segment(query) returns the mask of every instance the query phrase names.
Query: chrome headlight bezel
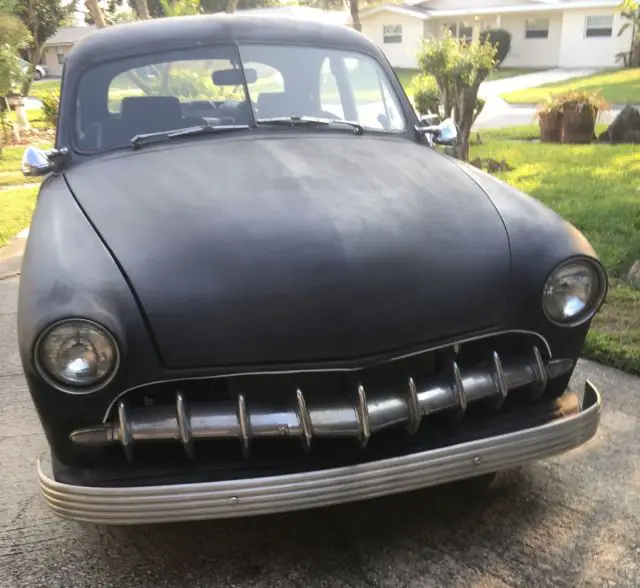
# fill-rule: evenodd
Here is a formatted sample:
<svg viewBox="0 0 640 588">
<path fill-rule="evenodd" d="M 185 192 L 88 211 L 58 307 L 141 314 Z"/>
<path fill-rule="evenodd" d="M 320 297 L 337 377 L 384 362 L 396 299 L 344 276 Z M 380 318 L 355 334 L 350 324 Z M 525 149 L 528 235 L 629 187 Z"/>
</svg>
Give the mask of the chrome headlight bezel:
<svg viewBox="0 0 640 588">
<path fill-rule="evenodd" d="M 608 288 L 608 281 L 606 273 L 602 265 L 596 260 L 592 258 L 579 256 L 581 257 L 573 257 L 557 264 L 547 276 L 544 282 L 540 298 L 542 309 L 547 320 L 554 325 L 561 327 L 575 327 L 583 324 L 591 320 L 601 307 L 605 299 Z M 587 266 L 593 273 L 597 282 L 594 289 L 591 299 L 581 311 L 573 317 L 567 320 L 559 320 L 550 314 L 545 301 L 546 292 L 549 284 L 559 271 L 564 270 L 569 266 Z"/>
<path fill-rule="evenodd" d="M 104 389 L 113 379 L 119 371 L 121 356 L 119 346 L 115 337 L 106 327 L 92 320 L 74 317 L 70 317 L 55 322 L 46 327 L 39 335 L 33 347 L 33 362 L 39 376 L 50 386 L 65 393 L 77 395 L 86 395 Z M 89 384 L 73 383 L 58 378 L 49 372 L 44 366 L 41 358 L 41 354 L 45 340 L 56 328 L 74 324 L 79 324 L 92 329 L 104 336 L 111 346 L 112 350 L 113 363 L 107 373 L 97 381 Z"/>
</svg>

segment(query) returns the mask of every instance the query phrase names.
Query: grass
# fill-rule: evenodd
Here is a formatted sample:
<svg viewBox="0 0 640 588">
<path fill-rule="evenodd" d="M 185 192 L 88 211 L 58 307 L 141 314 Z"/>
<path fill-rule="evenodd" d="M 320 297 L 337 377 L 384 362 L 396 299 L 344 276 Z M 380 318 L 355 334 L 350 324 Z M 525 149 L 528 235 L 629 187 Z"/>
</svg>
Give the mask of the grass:
<svg viewBox="0 0 640 588">
<path fill-rule="evenodd" d="M 551 95 L 559 94 L 568 91 L 576 90 L 590 92 L 600 92 L 605 100 L 611 104 L 623 104 L 627 103 L 640 104 L 640 68 L 631 68 L 600 73 L 592 76 L 571 79 L 565 81 L 507 93 L 502 96 L 507 102 L 532 104 L 541 102 Z"/>
<path fill-rule="evenodd" d="M 62 79 L 57 78 L 53 79 L 45 79 L 37 82 L 33 82 L 30 89 L 29 96 L 37 98 L 51 90 L 57 90 L 60 88 L 61 80 Z"/>
<path fill-rule="evenodd" d="M 535 133 L 535 126 L 481 132 L 483 144 L 472 147 L 472 156 L 488 157 L 509 162 L 515 169 L 498 175 L 501 179 L 539 199 L 581 230 L 596 250 L 611 277 L 611 289 L 604 307 L 594 321 L 584 352 L 584 356 L 640 375 L 640 294 L 623 281 L 632 262 L 640 258 L 640 147 L 632 145 L 553 145 L 512 140 Z"/>
<path fill-rule="evenodd" d="M 584 356 L 602 363 L 613 366 L 628 372 L 640 375 L 640 292 L 614 279 L 611 284 L 606 303 L 600 313 L 596 316 L 593 327 L 589 333 L 584 352 Z"/>
<path fill-rule="evenodd" d="M 482 142 L 510 140 L 524 140 L 539 139 L 540 135 L 539 127 L 534 124 L 486 130 L 482 129 L 473 133 L 472 140 L 479 136 Z M 597 124 L 595 131 L 597 135 L 605 131 L 609 125 L 605 124 Z"/>
<path fill-rule="evenodd" d="M 27 187 L 19 187 L 0 190 L 0 247 L 5 245 L 13 237 L 23 229 L 29 225 L 30 219 L 35 206 L 36 197 L 38 188 L 37 185 L 31 185 Z"/>
<path fill-rule="evenodd" d="M 25 147 L 23 146 L 4 147 L 0 159 L 0 247 L 4 246 L 8 241 L 23 229 L 29 225 L 31 215 L 34 209 L 36 196 L 40 180 L 36 178 L 31 178 L 27 181 L 20 171 L 20 166 Z"/>
</svg>

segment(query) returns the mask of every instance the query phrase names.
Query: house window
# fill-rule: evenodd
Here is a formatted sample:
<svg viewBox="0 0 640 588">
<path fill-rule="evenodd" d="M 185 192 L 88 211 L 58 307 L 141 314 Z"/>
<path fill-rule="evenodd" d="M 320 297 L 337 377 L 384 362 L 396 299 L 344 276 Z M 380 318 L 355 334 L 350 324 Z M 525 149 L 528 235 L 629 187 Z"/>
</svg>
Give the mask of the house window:
<svg viewBox="0 0 640 588">
<path fill-rule="evenodd" d="M 387 44 L 394 43 L 402 43 L 402 25 L 383 25 L 383 43 Z"/>
<path fill-rule="evenodd" d="M 613 26 L 613 15 L 596 15 L 592 16 L 586 16 L 585 21 L 585 37 L 606 37 L 608 38 L 612 36 Z"/>
<path fill-rule="evenodd" d="M 58 53 L 57 56 L 57 60 L 59 65 L 63 65 L 65 62 L 65 60 L 66 56 L 62 53 Z"/>
<path fill-rule="evenodd" d="M 452 23 L 444 26 L 444 28 L 450 32 L 453 37 L 466 42 L 467 43 L 471 43 L 473 39 L 473 27 L 465 23 Z"/>
<path fill-rule="evenodd" d="M 530 39 L 544 39 L 548 38 L 549 32 L 549 19 L 543 18 L 536 19 L 526 20 L 525 29 L 525 38 Z"/>
</svg>

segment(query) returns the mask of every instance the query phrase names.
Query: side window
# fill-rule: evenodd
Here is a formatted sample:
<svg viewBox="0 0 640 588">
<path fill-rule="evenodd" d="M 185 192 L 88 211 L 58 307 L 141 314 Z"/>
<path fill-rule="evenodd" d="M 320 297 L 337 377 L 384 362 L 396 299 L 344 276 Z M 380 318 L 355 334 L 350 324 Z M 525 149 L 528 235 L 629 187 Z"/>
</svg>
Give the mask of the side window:
<svg viewBox="0 0 640 588">
<path fill-rule="evenodd" d="M 326 57 L 320 70 L 319 91 L 319 97 L 320 107 L 323 112 L 327 114 L 331 113 L 335 118 L 344 119 L 345 117 L 338 86 L 337 81 L 331 70 L 329 59 Z"/>
<path fill-rule="evenodd" d="M 345 60 L 356 107 L 359 122 L 369 128 L 384 130 L 400 130 L 404 128 L 405 122 L 393 93 L 386 78 L 375 62 L 369 59 L 350 58 Z"/>
</svg>

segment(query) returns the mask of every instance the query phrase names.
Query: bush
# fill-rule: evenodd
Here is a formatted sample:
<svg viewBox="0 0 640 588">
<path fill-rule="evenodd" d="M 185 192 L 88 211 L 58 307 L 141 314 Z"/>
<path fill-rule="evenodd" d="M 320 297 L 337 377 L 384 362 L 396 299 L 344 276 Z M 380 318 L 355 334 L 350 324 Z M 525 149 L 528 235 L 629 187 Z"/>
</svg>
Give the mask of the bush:
<svg viewBox="0 0 640 588">
<path fill-rule="evenodd" d="M 175 68 L 168 72 L 168 93 L 174 96 L 185 99 L 196 99 L 207 95 L 211 95 L 213 90 L 213 85 L 210 78 L 196 71 Z M 166 93 L 162 88 L 162 78 L 156 82 L 160 94 Z"/>
<path fill-rule="evenodd" d="M 493 43 L 475 41 L 471 43 L 461 42 L 448 31 L 443 31 L 442 38 L 423 41 L 417 56 L 419 65 L 423 74 L 433 76 L 438 86 L 442 110 L 445 117 L 452 116 L 459 132 L 459 140 L 455 147 L 459 159 L 468 160 L 469 140 L 472 124 L 484 105 L 478 101 L 478 92 L 480 85 L 496 66 L 496 47 Z"/>
<path fill-rule="evenodd" d="M 488 29 L 480 32 L 480 42 L 483 43 L 489 41 L 496 49 L 496 66 L 500 66 L 504 62 L 510 51 L 512 37 L 510 32 L 504 29 Z"/>
<path fill-rule="evenodd" d="M 49 90 L 48 92 L 41 94 L 40 99 L 42 105 L 43 119 L 53 128 L 55 128 L 57 124 L 58 112 L 59 108 L 60 94 L 58 90 Z"/>
<path fill-rule="evenodd" d="M 438 113 L 440 104 L 440 94 L 436 80 L 431 76 L 422 74 L 415 77 L 412 81 L 410 88 L 410 92 L 413 96 L 415 107 L 421 115 L 425 115 L 429 113 Z"/>
</svg>

